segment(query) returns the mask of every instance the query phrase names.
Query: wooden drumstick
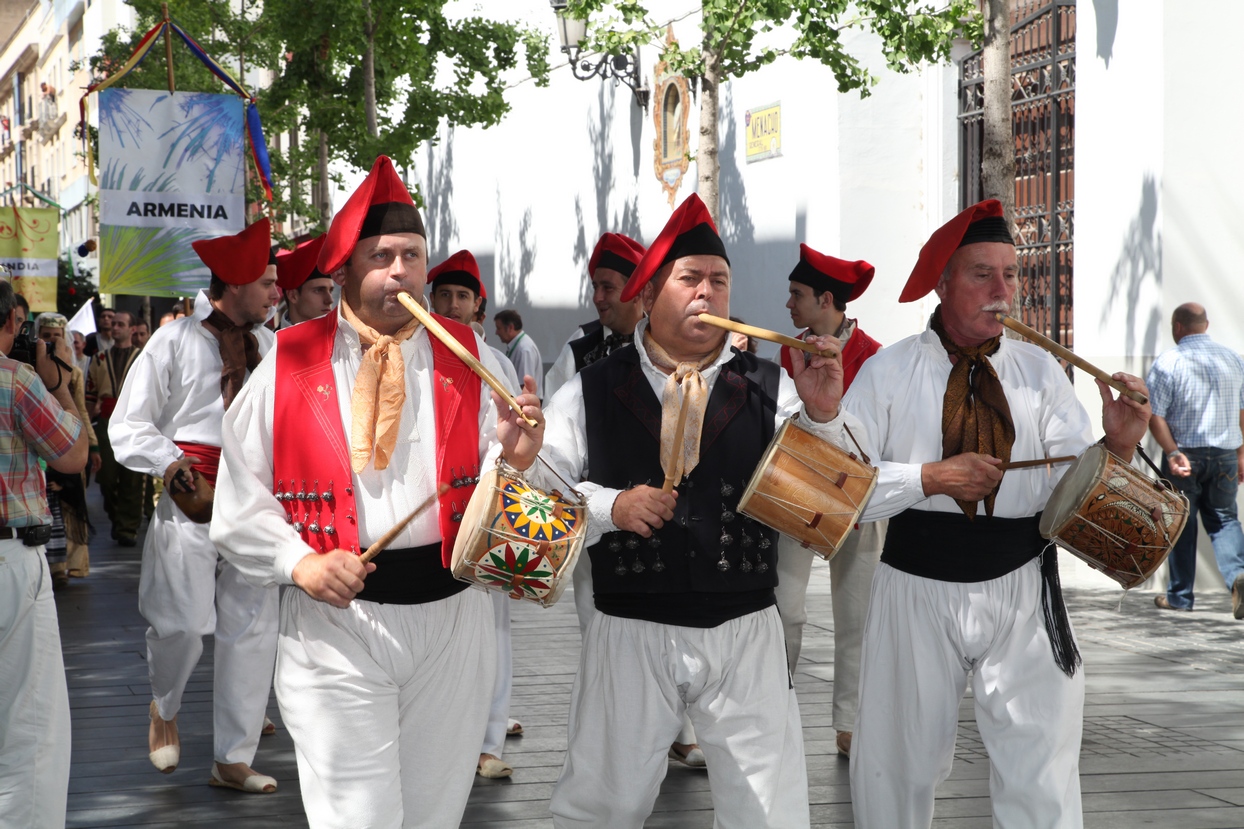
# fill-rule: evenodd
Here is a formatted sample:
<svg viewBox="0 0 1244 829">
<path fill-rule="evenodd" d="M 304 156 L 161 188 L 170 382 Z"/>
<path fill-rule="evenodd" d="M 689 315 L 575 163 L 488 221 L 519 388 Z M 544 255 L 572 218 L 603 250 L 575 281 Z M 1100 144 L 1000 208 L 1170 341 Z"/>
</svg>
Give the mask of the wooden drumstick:
<svg viewBox="0 0 1244 829">
<path fill-rule="evenodd" d="M 798 350 L 832 359 L 838 357 L 838 352 L 833 349 L 820 349 L 810 343 L 770 330 L 736 322 L 705 313 L 697 315 L 701 321 L 723 329 L 787 346 Z"/>
<path fill-rule="evenodd" d="M 441 482 L 436 493 L 428 498 L 418 506 L 409 514 L 388 531 L 379 539 L 369 546 L 365 552 L 360 556 L 360 561 L 365 564 L 389 546 L 411 521 L 435 504 L 441 495 L 448 491 L 449 485 Z"/>
<path fill-rule="evenodd" d="M 486 383 L 529 425 L 534 427 L 538 425 L 536 421 L 524 414 L 522 408 L 504 385 L 490 372 L 414 298 L 405 291 L 397 293 L 398 300 L 427 328 L 429 332 L 443 343 Z"/>
<path fill-rule="evenodd" d="M 688 397 L 684 391 L 676 427 L 676 436 L 673 448 L 673 456 L 670 462 L 676 470 L 677 464 L 677 457 L 682 451 L 685 428 L 689 407 Z M 667 473 L 662 488 L 662 492 L 667 494 L 672 492 L 676 483 L 674 471 Z"/>
<path fill-rule="evenodd" d="M 1003 471 L 1014 469 L 1021 469 L 1038 467 L 1053 464 L 1066 463 L 1076 460 L 1077 456 L 1073 455 L 1069 456 L 1062 456 L 1051 458 L 1045 458 L 1022 461 L 1011 462 L 1000 464 L 997 468 Z"/>
<path fill-rule="evenodd" d="M 1010 316 L 1000 312 L 994 312 L 995 318 L 1005 326 L 1053 354 L 1086 372 L 1105 383 L 1127 397 L 1143 405 L 1148 403 L 1148 398 L 1139 392 L 1130 389 L 1124 384 L 1063 346 Z"/>
</svg>

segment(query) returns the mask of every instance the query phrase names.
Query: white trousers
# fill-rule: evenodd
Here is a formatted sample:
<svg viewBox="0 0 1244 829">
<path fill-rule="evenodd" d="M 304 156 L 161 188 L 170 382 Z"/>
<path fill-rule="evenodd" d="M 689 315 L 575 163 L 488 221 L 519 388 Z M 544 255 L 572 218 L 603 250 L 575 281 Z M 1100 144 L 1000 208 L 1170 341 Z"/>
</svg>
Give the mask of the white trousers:
<svg viewBox="0 0 1244 829">
<path fill-rule="evenodd" d="M 834 628 L 834 670 L 832 724 L 836 731 L 852 732 L 858 708 L 859 665 L 865 623 L 874 572 L 881 556 L 888 520 L 861 524 L 849 534 L 841 549 L 829 563 L 831 578 L 831 600 Z M 777 568 L 779 583 L 775 591 L 778 609 L 782 617 L 789 669 L 793 675 L 796 670 L 801 650 L 803 630 L 807 620 L 806 595 L 812 564 L 820 558 L 784 534 L 779 539 Z"/>
<path fill-rule="evenodd" d="M 810 822 L 806 771 L 799 711 L 783 658 L 781 621 L 774 607 L 706 629 L 665 625 L 596 613 L 589 624 L 574 686 L 568 726 L 569 743 L 565 763 L 549 804 L 556 828 L 639 829 L 650 814 L 667 769 L 667 751 L 678 732 L 684 712 L 690 715 L 705 754 L 717 829 L 750 829 L 808 827 Z"/>
<path fill-rule="evenodd" d="M 56 608 L 53 600 L 51 579 L 43 547 L 27 547 L 19 540 L 0 540 L 0 829 L 62 829 L 65 824 L 71 746 L 69 705 Z"/>
<path fill-rule="evenodd" d="M 170 719 L 179 713 L 184 688 L 203 651 L 203 636 L 215 636 L 213 696 L 214 759 L 220 763 L 252 762 L 257 749 L 272 682 L 276 649 L 278 596 L 275 588 L 254 587 L 230 564 L 219 557 L 208 535 L 208 526 L 191 522 L 170 498 L 162 498 L 155 511 L 144 542 L 139 589 L 139 610 L 150 626 L 146 634 L 150 683 L 161 718 Z"/>
<path fill-rule="evenodd" d="M 581 554 L 572 573 L 572 581 L 575 606 L 578 617 L 582 642 L 586 642 L 586 632 L 589 623 L 596 613 L 594 602 L 594 591 L 589 553 L 585 550 Z M 681 727 L 673 742 L 685 745 L 697 745 L 696 733 L 690 717 L 684 714 Z"/>
<path fill-rule="evenodd" d="M 492 603 L 496 644 L 496 674 L 490 712 L 480 753 L 502 758 L 508 724 L 513 682 L 511 630 L 511 602 L 516 601 L 500 591 L 487 591 Z"/>
<path fill-rule="evenodd" d="M 356 601 L 343 610 L 314 600 L 294 586 L 281 589 L 280 637 L 275 684 L 282 717 L 294 740 L 303 803 L 310 826 L 316 829 L 396 828 L 456 829 L 461 820 L 473 782 L 494 688 L 495 626 L 491 601 L 480 590 L 469 589 L 445 599 L 415 606 Z"/>
<path fill-rule="evenodd" d="M 981 583 L 951 583 L 913 576 L 882 564 L 877 569 L 865 635 L 861 672 L 861 699 L 850 760 L 851 786 L 856 826 L 860 829 L 927 829 L 932 823 L 935 789 L 951 772 L 960 702 L 971 676 L 977 724 L 990 758 L 990 791 L 996 829 L 1079 829 L 1083 826 L 1078 768 L 1084 697 L 1083 668 L 1069 679 L 1055 664 L 1042 618 L 1040 569 L 1036 560 L 1005 576 Z"/>
</svg>

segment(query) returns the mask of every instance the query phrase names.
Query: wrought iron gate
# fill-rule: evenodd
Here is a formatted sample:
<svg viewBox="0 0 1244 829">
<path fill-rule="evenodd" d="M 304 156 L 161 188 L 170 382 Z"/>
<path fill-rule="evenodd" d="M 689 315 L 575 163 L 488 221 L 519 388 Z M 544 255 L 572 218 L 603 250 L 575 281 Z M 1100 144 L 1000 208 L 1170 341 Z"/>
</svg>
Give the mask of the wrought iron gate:
<svg viewBox="0 0 1244 829">
<path fill-rule="evenodd" d="M 1012 118 L 1016 160 L 1015 203 L 1016 243 L 1021 275 L 1019 292 L 1024 322 L 1068 347 L 1073 345 L 1072 311 L 1074 202 L 1074 137 L 1076 0 L 1012 0 L 1012 26 L 1010 42 L 1012 93 Z M 962 60 L 959 89 L 960 150 L 962 177 L 961 207 L 981 201 L 984 84 L 981 53 L 977 52 Z"/>
</svg>

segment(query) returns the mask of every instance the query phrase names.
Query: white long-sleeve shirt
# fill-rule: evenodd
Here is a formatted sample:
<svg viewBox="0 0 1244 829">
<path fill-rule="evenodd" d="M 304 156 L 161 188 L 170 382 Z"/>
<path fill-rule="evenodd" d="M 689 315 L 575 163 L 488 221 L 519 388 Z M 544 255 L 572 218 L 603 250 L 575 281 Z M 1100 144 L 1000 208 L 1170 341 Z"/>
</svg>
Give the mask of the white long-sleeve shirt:
<svg viewBox="0 0 1244 829">
<path fill-rule="evenodd" d="M 221 374 L 223 365 L 217 340 L 202 324 L 214 309 L 205 290 L 196 299 L 193 315 L 175 320 L 161 327 L 153 334 L 132 365 L 110 420 L 108 433 L 117 461 L 130 470 L 161 477 L 169 465 L 183 456 L 175 441 L 221 446 L 221 425 L 225 413 L 221 391 Z M 261 357 L 268 352 L 274 341 L 274 334 L 261 324 L 251 328 L 257 339 Z"/>
<path fill-rule="evenodd" d="M 866 522 L 887 518 L 910 508 L 942 512 L 961 512 L 954 500 L 946 495 L 925 496 L 921 479 L 921 465 L 942 460 L 942 421 L 943 401 L 952 364 L 936 333 L 930 329 L 883 349 L 868 360 L 854 380 L 842 406 L 862 422 L 864 435 L 854 432 L 879 471 L 878 484 L 862 517 Z M 1048 353 L 1026 342 L 1003 338 L 998 351 L 989 357 L 1008 399 L 1016 435 L 1011 455 L 1013 461 L 1079 454 L 1093 441 L 1091 422 L 1061 367 Z M 1064 464 L 1049 472 L 1043 467 L 1006 471 L 995 502 L 994 515 L 1001 518 L 1030 517 L 1043 509 L 1054 487 L 1068 467 Z"/>
<path fill-rule="evenodd" d="M 531 376 L 535 380 L 537 397 L 543 398 L 543 366 L 539 350 L 532 338 L 524 332 L 520 331 L 516 336 L 505 348 L 505 354 L 513 364 L 516 375 L 520 384 L 525 376 Z"/>
<path fill-rule="evenodd" d="M 589 546 L 597 542 L 604 534 L 618 529 L 612 522 L 613 503 L 622 490 L 608 488 L 585 480 L 588 474 L 588 446 L 582 378 L 576 373 L 545 406 L 546 428 L 541 456 L 555 468 L 587 498 L 591 526 L 584 543 Z M 845 422 L 858 438 L 860 423 L 842 410 L 835 420 L 822 424 L 811 421 L 798 396 L 793 380 L 783 371 L 780 375 L 775 428 L 792 415 L 799 413 L 801 426 L 821 438 L 849 451 L 857 451 L 842 429 Z M 641 341 L 647 323 L 646 319 L 637 324 L 634 339 L 643 373 L 659 401 L 669 377 L 651 362 Z M 735 357 L 732 348 L 725 348 L 714 363 L 701 371 L 710 397 L 721 367 Z M 547 489 L 563 486 L 537 462 L 527 473 L 536 484 Z"/>
<path fill-rule="evenodd" d="M 218 548 L 251 582 L 261 586 L 292 583 L 293 567 L 312 550 L 287 522 L 285 508 L 274 496 L 272 455 L 277 346 L 258 367 L 226 415 L 211 537 Z M 361 549 L 365 549 L 436 491 L 436 439 L 432 345 L 423 327 L 400 346 L 405 365 L 406 389 L 397 442 L 388 468 L 377 471 L 372 460 L 362 472 L 352 475 Z M 351 443 L 351 395 L 364 351 L 356 331 L 340 316 L 332 354 L 333 375 L 346 446 Z M 489 388 L 481 383 L 481 398 L 478 412 L 480 472 L 489 468 L 501 452 L 495 436 L 497 419 Z M 438 510 L 431 509 L 411 522 L 392 543 L 393 548 L 419 547 L 441 540 Z M 503 372 L 491 350 L 476 337 L 481 363 L 499 377 Z M 326 447 L 315 447 L 317 430 L 309 424 L 282 424 L 284 428 L 307 429 L 308 451 L 331 451 Z M 347 482 L 334 482 L 339 489 Z"/>
</svg>

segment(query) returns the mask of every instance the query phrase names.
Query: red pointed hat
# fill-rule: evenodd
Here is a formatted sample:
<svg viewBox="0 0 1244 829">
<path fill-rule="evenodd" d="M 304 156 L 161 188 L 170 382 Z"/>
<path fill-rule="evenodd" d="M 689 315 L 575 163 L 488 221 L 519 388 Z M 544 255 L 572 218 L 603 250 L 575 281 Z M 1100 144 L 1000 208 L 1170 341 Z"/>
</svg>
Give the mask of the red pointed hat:
<svg viewBox="0 0 1244 829">
<path fill-rule="evenodd" d="M 935 231 L 922 248 L 915 266 L 899 298 L 899 302 L 910 302 L 922 298 L 935 288 L 951 257 L 957 249 L 966 245 L 981 242 L 1000 242 L 1014 245 L 1001 204 L 997 199 L 989 199 L 970 206 Z"/>
<path fill-rule="evenodd" d="M 190 242 L 198 256 L 216 277 L 231 285 L 245 285 L 256 281 L 263 275 L 269 264 L 274 264 L 271 241 L 269 219 L 265 217 L 247 227 L 238 234 Z"/>
<path fill-rule="evenodd" d="M 663 265 L 682 257 L 694 255 L 717 255 L 729 262 L 724 246 L 706 206 L 697 194 L 693 193 L 675 209 L 663 229 L 644 254 L 636 266 L 621 294 L 621 301 L 631 301 Z"/>
<path fill-rule="evenodd" d="M 645 253 L 645 249 L 642 244 L 625 235 L 607 232 L 599 238 L 588 264 L 588 274 L 593 276 L 597 268 L 602 267 L 614 270 L 629 278 Z"/>
<path fill-rule="evenodd" d="M 486 296 L 480 279 L 478 266 L 474 257 L 469 251 L 464 249 L 455 253 L 427 273 L 427 280 L 433 291 L 440 285 L 460 285 L 473 291 L 479 296 Z"/>
<path fill-rule="evenodd" d="M 346 262 L 360 239 L 390 233 L 412 232 L 427 237 L 422 220 L 405 185 L 397 174 L 389 157 L 381 155 L 376 159 L 367 177 L 354 192 L 334 218 L 320 253 L 317 267 L 323 273 L 330 275 Z"/>
<path fill-rule="evenodd" d="M 873 279 L 875 268 L 864 260 L 848 261 L 823 254 L 802 243 L 800 247 L 800 260 L 789 276 L 789 280 L 807 285 L 820 292 L 829 291 L 841 304 L 853 301 L 863 294 Z"/>
<path fill-rule="evenodd" d="M 280 251 L 277 255 L 278 286 L 285 290 L 300 289 L 308 279 L 327 277 L 315 267 L 327 234 L 322 234 L 301 244 L 291 251 Z"/>
</svg>

